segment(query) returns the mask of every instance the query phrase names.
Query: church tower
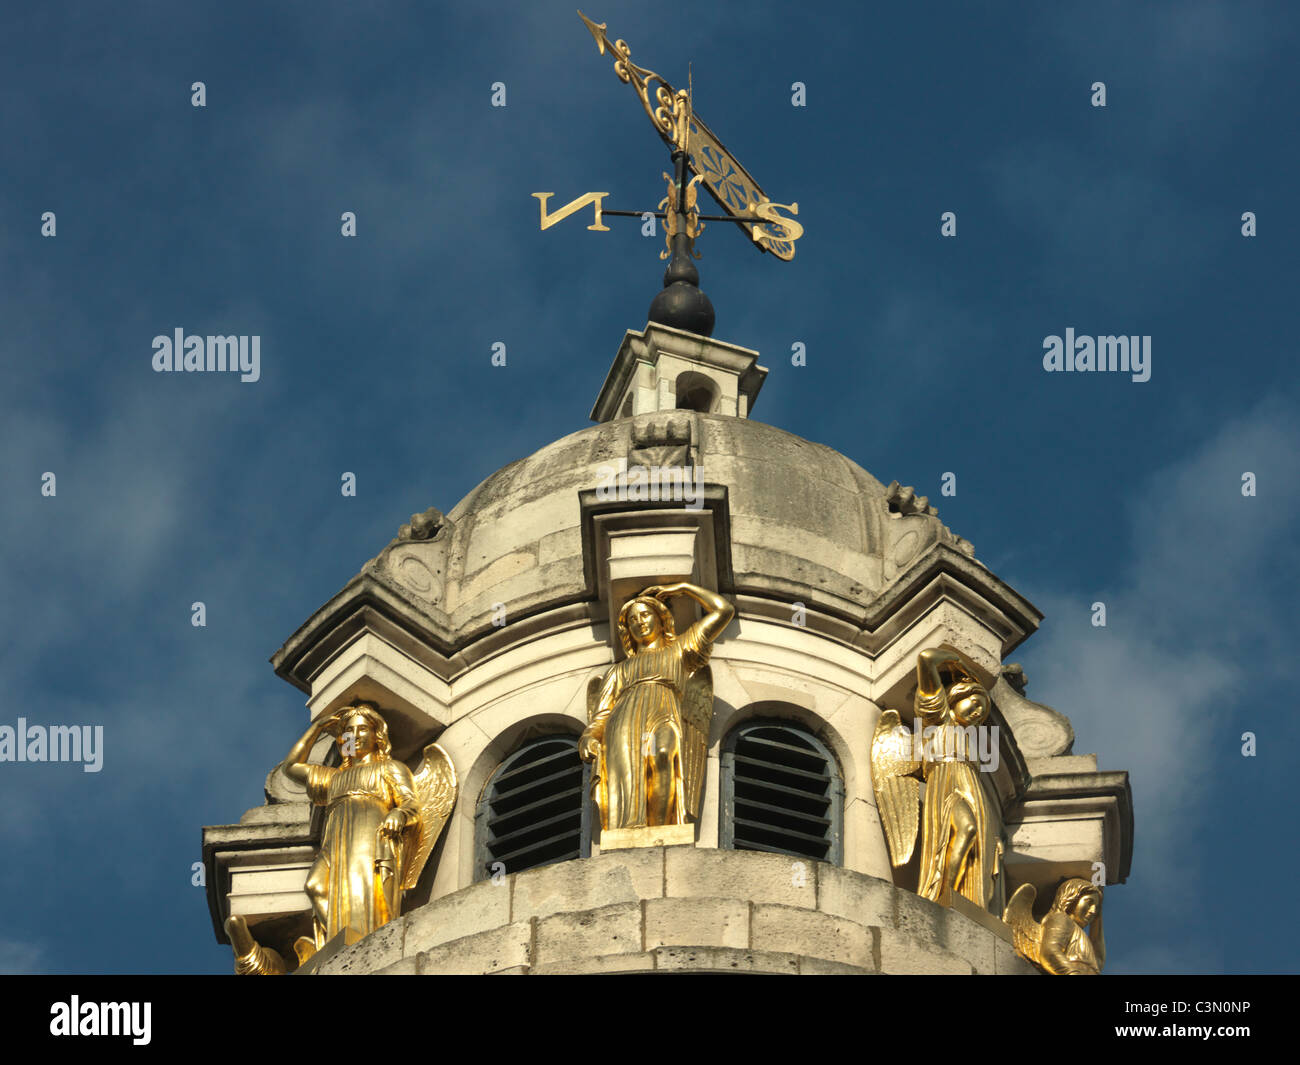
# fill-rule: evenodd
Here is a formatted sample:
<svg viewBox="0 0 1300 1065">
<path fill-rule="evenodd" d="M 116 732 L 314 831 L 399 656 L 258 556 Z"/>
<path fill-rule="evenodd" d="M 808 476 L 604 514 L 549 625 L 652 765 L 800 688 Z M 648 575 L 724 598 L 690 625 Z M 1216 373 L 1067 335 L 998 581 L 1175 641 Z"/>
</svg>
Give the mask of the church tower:
<svg viewBox="0 0 1300 1065">
<path fill-rule="evenodd" d="M 1104 961 L 1100 900 L 1129 874 L 1134 822 L 1127 773 L 1100 770 L 1062 713 L 1027 698 L 1024 672 L 1006 660 L 1043 619 L 1033 605 L 997 577 L 911 488 L 883 482 L 837 451 L 752 419 L 767 373 L 756 352 L 711 337 L 714 316 L 689 257 L 697 223 L 690 143 L 711 133 L 668 86 L 666 132 L 676 167 L 667 202 L 669 268 L 644 330 L 625 333 L 583 428 L 493 473 L 450 510 L 418 513 L 274 654 L 274 670 L 307 698 L 304 739 L 266 777 L 266 802 L 232 824 L 203 829 L 209 905 L 218 940 L 233 943 L 239 971 L 386 974 L 715 972 L 1003 974 L 1099 970 Z M 761 197 L 728 209 L 759 246 L 784 258 L 802 231 Z M 601 50 L 620 51 L 588 20 Z"/>
<path fill-rule="evenodd" d="M 1029 883 L 1046 904 L 1066 878 L 1125 880 L 1134 831 L 1127 773 L 1098 771 L 1095 756 L 1077 754 L 1067 717 L 1026 697 L 1023 673 L 1003 662 L 1042 620 L 1032 605 L 995 576 L 912 489 L 884 484 L 840 453 L 749 418 L 765 375 L 755 352 L 657 323 L 625 335 L 595 404 L 596 423 L 494 473 L 445 516 L 432 509 L 417 516 L 273 656 L 276 672 L 304 692 L 313 721 L 365 701 L 385 717 L 395 758 L 414 767 L 432 740 L 447 752 L 459 783 L 454 808 L 399 916 L 312 966 L 318 972 L 627 972 L 651 969 L 794 972 L 1025 972 L 1001 910 L 1016 888 Z M 577 752 L 588 718 L 589 687 L 623 656 L 615 630 L 621 607 L 644 588 L 686 581 L 721 594 L 736 613 L 709 656 L 713 701 L 698 818 L 672 839 L 609 850 L 591 796 L 592 767 Z M 958 893 L 944 905 L 917 895 L 919 852 L 895 868 L 872 777 L 872 743 L 885 710 L 912 717 L 920 652 L 947 644 L 978 666 L 991 702 L 978 777 L 994 827 L 995 905 L 980 908 Z M 211 912 L 220 939 L 230 915 L 243 917 L 258 941 L 292 960 L 294 940 L 311 934 L 311 906 L 303 886 L 320 848 L 327 812 L 275 767 L 266 779 L 267 804 L 203 833 Z M 676 598 L 679 632 L 701 608 Z M 314 761 L 336 761 L 328 735 L 317 742 Z"/>
</svg>

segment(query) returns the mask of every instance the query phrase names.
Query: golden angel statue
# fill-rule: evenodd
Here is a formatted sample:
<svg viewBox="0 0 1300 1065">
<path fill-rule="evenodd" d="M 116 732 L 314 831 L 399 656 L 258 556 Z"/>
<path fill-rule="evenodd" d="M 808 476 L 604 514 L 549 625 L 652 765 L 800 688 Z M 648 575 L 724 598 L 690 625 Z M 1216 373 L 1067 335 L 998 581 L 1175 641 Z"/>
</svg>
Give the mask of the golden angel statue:
<svg viewBox="0 0 1300 1065">
<path fill-rule="evenodd" d="M 319 852 L 308 873 L 305 888 L 312 906 L 313 936 L 300 938 L 294 947 L 301 964 L 342 931 L 348 945 L 399 916 L 402 892 L 414 887 L 454 805 L 459 785 L 449 755 L 435 742 L 425 747 L 420 765 L 414 773 L 392 756 L 387 724 L 374 705 L 362 701 L 314 723 L 288 753 L 282 768 L 287 777 L 306 786 L 309 801 L 327 808 Z M 227 928 L 236 951 L 237 971 L 261 974 L 285 971 L 281 957 L 255 943 L 241 919 Z M 333 735 L 342 758 L 338 767 L 310 764 L 305 759 L 323 734 Z"/>
<path fill-rule="evenodd" d="M 713 705 L 712 681 L 708 663 L 712 645 L 731 621 L 735 609 L 720 596 L 688 582 L 650 587 L 622 607 L 616 625 L 625 657 L 588 686 L 588 725 L 579 742 L 580 758 L 596 763 L 592 791 L 604 830 L 688 824 L 698 818 Z M 705 615 L 678 636 L 666 599 L 679 595 L 691 597 L 704 607 Z"/>
<path fill-rule="evenodd" d="M 1047 973 L 1054 975 L 1098 975 L 1105 961 L 1105 948 L 1102 924 L 1102 889 L 1084 878 L 1070 878 L 1060 885 L 1048 914 L 1040 923 L 1033 918 L 1032 909 L 1037 890 L 1029 883 L 1014 891 L 1002 919 L 1011 927 L 1017 952 Z"/>
<path fill-rule="evenodd" d="M 984 909 L 997 902 L 997 881 L 1002 850 L 999 816 L 993 811 L 979 776 L 975 729 L 985 725 L 992 703 L 973 663 L 957 649 L 945 644 L 918 654 L 914 727 L 907 729 L 896 710 L 885 710 L 874 733 L 871 757 L 874 792 L 894 867 L 910 862 L 920 828 L 921 850 L 917 894 L 945 905 L 954 891 Z M 925 780 L 924 810 L 920 801 L 920 780 Z"/>
</svg>

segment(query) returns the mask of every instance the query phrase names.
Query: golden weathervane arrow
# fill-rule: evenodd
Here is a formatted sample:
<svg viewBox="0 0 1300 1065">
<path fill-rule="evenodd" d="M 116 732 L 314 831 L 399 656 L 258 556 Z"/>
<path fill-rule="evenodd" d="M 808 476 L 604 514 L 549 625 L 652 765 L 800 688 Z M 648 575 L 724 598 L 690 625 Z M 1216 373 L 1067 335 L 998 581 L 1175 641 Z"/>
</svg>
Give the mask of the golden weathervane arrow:
<svg viewBox="0 0 1300 1065">
<path fill-rule="evenodd" d="M 680 232 L 693 239 L 703 228 L 701 221 L 725 221 L 743 225 L 757 248 L 787 262 L 795 257 L 795 242 L 804 234 L 802 225 L 777 213 L 779 209 L 798 215 L 798 204 L 774 204 L 748 172 L 723 145 L 693 110 L 690 92 L 675 89 L 659 75 L 631 62 L 629 46 L 622 40 L 609 41 L 605 24 L 597 24 L 578 11 L 603 56 L 608 49 L 614 59 L 614 70 L 619 79 L 632 86 L 655 129 L 672 150 L 677 172 L 675 176 L 667 175 L 669 193 L 656 212 L 603 210 L 603 200 L 609 192 L 589 192 L 548 214 L 547 203 L 553 193 L 533 193 L 540 205 L 540 224 L 542 231 L 591 204 L 596 215 L 590 230 L 609 231 L 602 221 L 602 214 L 636 217 L 652 213 L 665 220 L 670 249 L 673 235 Z M 700 216 L 695 205 L 696 184 L 702 182 L 726 214 L 719 216 Z"/>
</svg>

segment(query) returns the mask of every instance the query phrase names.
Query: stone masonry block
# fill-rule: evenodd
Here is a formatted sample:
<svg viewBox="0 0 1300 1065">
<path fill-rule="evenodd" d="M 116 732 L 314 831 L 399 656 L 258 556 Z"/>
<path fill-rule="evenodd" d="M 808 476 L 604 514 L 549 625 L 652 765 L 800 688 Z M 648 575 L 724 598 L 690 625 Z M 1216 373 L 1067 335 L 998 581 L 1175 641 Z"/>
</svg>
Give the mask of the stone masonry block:
<svg viewBox="0 0 1300 1065">
<path fill-rule="evenodd" d="M 533 925 L 532 921 L 520 921 L 494 930 L 469 936 L 440 945 L 418 955 L 418 970 L 421 975 L 465 975 L 490 974 L 518 966 L 530 966 Z"/>
<path fill-rule="evenodd" d="M 721 948 L 661 947 L 653 951 L 656 971 L 735 972 L 768 973 L 794 975 L 798 973 L 798 956 L 764 951 Z"/>
<path fill-rule="evenodd" d="M 937 949 L 963 959 L 981 974 L 993 974 L 994 962 L 992 945 L 997 939 L 995 935 L 961 913 L 900 889 L 894 896 L 895 927 L 900 934 L 931 944 Z"/>
<path fill-rule="evenodd" d="M 352 973 L 368 973 L 388 967 L 401 959 L 404 925 L 400 920 L 389 923 L 370 933 L 323 964 L 316 972 L 320 975 L 338 975 Z"/>
<path fill-rule="evenodd" d="M 599 854 L 595 857 L 554 864 L 521 872 L 513 877 L 512 917 L 516 920 L 589 910 L 616 903 L 639 903 L 642 898 L 660 898 L 663 894 L 663 856 L 665 848 L 653 847 Z"/>
<path fill-rule="evenodd" d="M 826 863 L 818 863 L 816 868 L 817 876 L 817 908 L 827 914 L 871 926 L 892 926 L 895 922 L 894 898 L 899 890 L 891 882 Z"/>
<path fill-rule="evenodd" d="M 639 901 L 619 903 L 576 913 L 560 913 L 538 920 L 536 965 L 588 959 L 604 955 L 641 951 L 641 906 Z"/>
<path fill-rule="evenodd" d="M 752 944 L 754 949 L 803 955 L 868 968 L 874 968 L 874 939 L 870 928 L 846 919 L 797 907 L 757 904 L 753 909 Z"/>
<path fill-rule="evenodd" d="M 877 971 L 873 968 L 866 968 L 839 962 L 828 961 L 819 958 L 799 957 L 799 971 L 801 975 L 874 975 Z"/>
<path fill-rule="evenodd" d="M 531 971 L 533 975 L 573 975 L 620 974 L 652 971 L 654 967 L 654 956 L 649 953 L 635 952 L 598 956 L 585 959 L 571 959 L 567 961 L 535 966 Z"/>
<path fill-rule="evenodd" d="M 714 946 L 744 949 L 749 946 L 749 903 L 733 898 L 680 898 L 648 900 L 645 904 L 645 947 L 648 951 L 661 946 Z"/>
<path fill-rule="evenodd" d="M 510 878 L 506 877 L 499 883 L 484 881 L 432 901 L 410 912 L 403 919 L 407 928 L 404 949 L 405 956 L 414 956 L 445 943 L 504 926 L 510 923 Z"/>
<path fill-rule="evenodd" d="M 760 852 L 675 847 L 666 849 L 666 895 L 671 898 L 694 897 L 742 897 L 749 901 L 815 908 L 816 896 L 814 863 L 810 860 Z"/>
<path fill-rule="evenodd" d="M 881 930 L 881 973 L 892 975 L 937 974 L 950 975 L 972 975 L 975 969 L 969 962 L 936 947 L 933 942 L 917 939 L 886 928 Z"/>
</svg>

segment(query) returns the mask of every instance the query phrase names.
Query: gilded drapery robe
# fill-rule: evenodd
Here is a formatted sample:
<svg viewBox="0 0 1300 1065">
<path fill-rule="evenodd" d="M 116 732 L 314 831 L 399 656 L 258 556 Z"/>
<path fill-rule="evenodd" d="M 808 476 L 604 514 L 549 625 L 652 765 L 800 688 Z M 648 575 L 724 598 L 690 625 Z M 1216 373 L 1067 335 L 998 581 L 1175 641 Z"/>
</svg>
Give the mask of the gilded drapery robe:
<svg viewBox="0 0 1300 1065">
<path fill-rule="evenodd" d="M 1043 966 L 1050 973 L 1056 975 L 1099 974 L 1100 967 L 1093 944 L 1085 929 L 1081 928 L 1073 918 L 1061 912 L 1050 912 L 1043 921 L 1040 951 Z"/>
<path fill-rule="evenodd" d="M 711 646 L 699 621 L 673 640 L 656 649 L 641 649 L 613 666 L 606 675 L 599 696 L 597 720 L 606 717 L 600 774 L 601 806 L 606 812 L 605 830 L 647 826 L 647 788 L 672 788 L 667 824 L 687 824 L 682 758 L 682 702 L 689 677 L 708 664 Z M 670 780 L 654 780 L 653 737 L 663 725 L 675 731 L 677 753 Z"/>
<path fill-rule="evenodd" d="M 969 808 L 975 823 L 974 841 L 955 882 L 955 891 L 985 910 L 993 903 L 1001 913 L 1001 902 L 998 895 L 999 827 L 981 783 L 974 753 L 969 748 L 970 734 L 955 719 L 944 690 L 927 699 L 918 692 L 915 701 L 917 720 L 925 728 L 933 726 L 935 731 L 926 739 L 926 756 L 922 762 L 926 789 L 922 812 L 921 849 L 918 894 L 937 902 L 940 898 L 954 825 L 955 808 L 960 800 Z M 987 711 L 978 719 L 967 724 L 984 727 Z"/>
<path fill-rule="evenodd" d="M 404 764 L 382 754 L 371 761 L 338 768 L 318 765 L 308 766 L 307 794 L 311 802 L 328 808 L 320 851 L 307 877 L 306 890 L 316 906 L 315 936 L 317 950 L 343 929 L 352 928 L 359 935 L 366 935 L 398 915 L 403 868 L 418 830 L 407 830 L 399 847 L 379 835 L 379 828 L 389 811 L 400 806 L 418 820 L 419 810 L 412 774 Z M 326 917 L 323 925 L 320 918 L 322 908 Z"/>
</svg>

